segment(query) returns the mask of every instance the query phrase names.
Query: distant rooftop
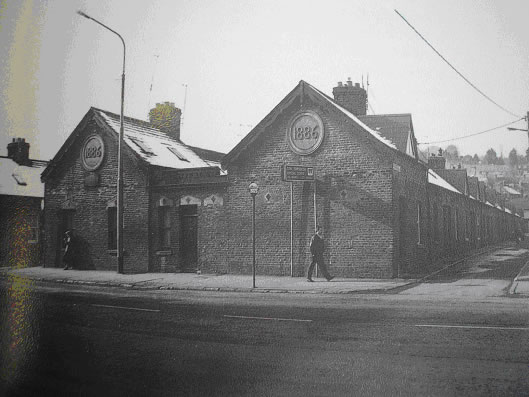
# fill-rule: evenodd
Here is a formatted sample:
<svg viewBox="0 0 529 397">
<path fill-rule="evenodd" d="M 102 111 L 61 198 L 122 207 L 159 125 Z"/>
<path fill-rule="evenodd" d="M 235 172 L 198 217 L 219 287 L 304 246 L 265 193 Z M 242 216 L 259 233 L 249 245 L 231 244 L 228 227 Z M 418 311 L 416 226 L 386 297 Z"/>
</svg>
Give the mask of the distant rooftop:
<svg viewBox="0 0 529 397">
<path fill-rule="evenodd" d="M 40 160 L 31 160 L 29 165 L 19 165 L 11 158 L 0 156 L 0 195 L 5 195 L 44 198 L 44 183 L 41 182 L 40 175 L 48 163 Z"/>
</svg>

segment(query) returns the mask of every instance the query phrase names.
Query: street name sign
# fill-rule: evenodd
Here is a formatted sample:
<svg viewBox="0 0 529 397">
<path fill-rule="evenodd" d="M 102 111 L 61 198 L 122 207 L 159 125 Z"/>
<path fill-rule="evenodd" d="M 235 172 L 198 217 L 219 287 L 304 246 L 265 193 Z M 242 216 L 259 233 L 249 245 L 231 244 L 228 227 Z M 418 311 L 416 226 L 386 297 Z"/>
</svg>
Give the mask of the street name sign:
<svg viewBox="0 0 529 397">
<path fill-rule="evenodd" d="M 296 181 L 314 181 L 315 177 L 314 176 L 314 167 L 303 166 L 297 165 L 282 165 L 281 169 L 282 179 L 289 182 Z"/>
</svg>

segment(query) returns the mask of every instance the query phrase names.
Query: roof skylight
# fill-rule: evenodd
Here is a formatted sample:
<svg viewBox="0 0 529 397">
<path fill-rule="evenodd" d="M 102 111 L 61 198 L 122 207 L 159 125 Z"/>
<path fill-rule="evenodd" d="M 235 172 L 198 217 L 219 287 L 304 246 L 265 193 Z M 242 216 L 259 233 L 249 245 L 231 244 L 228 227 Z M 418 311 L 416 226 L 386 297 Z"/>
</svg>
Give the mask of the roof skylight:
<svg viewBox="0 0 529 397">
<path fill-rule="evenodd" d="M 144 142 L 136 138 L 130 137 L 128 138 L 137 146 L 138 146 L 143 153 L 149 155 L 154 155 L 154 153 L 152 149 Z"/>
<path fill-rule="evenodd" d="M 15 173 L 13 173 L 12 176 L 16 181 L 18 185 L 22 186 L 26 186 L 28 184 L 24 180 L 19 174 Z"/>
<path fill-rule="evenodd" d="M 179 152 L 176 148 L 167 146 L 168 150 L 172 153 L 180 160 L 184 161 L 189 162 L 189 160 Z"/>
</svg>

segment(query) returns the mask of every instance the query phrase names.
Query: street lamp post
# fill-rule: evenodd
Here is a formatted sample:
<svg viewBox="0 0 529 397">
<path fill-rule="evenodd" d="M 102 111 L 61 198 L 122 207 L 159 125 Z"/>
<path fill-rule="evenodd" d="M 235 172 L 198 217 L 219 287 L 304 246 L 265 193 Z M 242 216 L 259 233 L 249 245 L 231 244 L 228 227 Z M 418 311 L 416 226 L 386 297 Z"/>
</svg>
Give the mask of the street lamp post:
<svg viewBox="0 0 529 397">
<path fill-rule="evenodd" d="M 256 262 L 255 258 L 256 246 L 255 221 L 255 198 L 258 192 L 259 186 L 253 181 L 249 186 L 249 191 L 252 197 L 253 204 L 252 219 L 252 235 L 253 259 L 252 263 L 253 275 L 253 288 L 256 288 L 256 284 L 255 280 L 256 276 Z"/>
<path fill-rule="evenodd" d="M 124 144 L 123 140 L 124 136 L 124 108 L 125 74 L 125 59 L 126 49 L 124 40 L 120 34 L 94 18 L 81 11 L 77 11 L 78 14 L 88 19 L 93 21 L 118 36 L 123 44 L 123 66 L 122 73 L 121 96 L 121 102 L 120 125 L 118 149 L 118 164 L 117 197 L 117 269 L 118 273 L 123 273 L 123 215 L 124 211 L 123 202 L 123 152 Z"/>
</svg>

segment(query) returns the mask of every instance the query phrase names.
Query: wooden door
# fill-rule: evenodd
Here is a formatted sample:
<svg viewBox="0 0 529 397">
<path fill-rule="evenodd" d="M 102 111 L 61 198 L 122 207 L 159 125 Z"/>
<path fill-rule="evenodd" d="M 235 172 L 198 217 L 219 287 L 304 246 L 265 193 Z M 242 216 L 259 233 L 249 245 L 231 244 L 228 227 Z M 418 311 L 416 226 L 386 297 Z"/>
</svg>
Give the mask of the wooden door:
<svg viewBox="0 0 529 397">
<path fill-rule="evenodd" d="M 198 267 L 197 265 L 198 261 L 198 218 L 197 205 L 182 205 L 180 208 L 181 232 L 180 253 L 181 251 L 181 266 L 182 272 L 196 272 Z"/>
</svg>

